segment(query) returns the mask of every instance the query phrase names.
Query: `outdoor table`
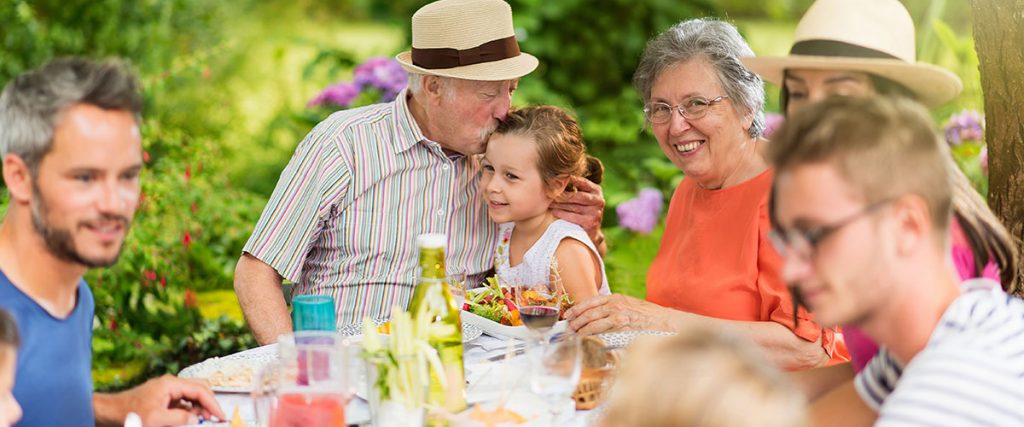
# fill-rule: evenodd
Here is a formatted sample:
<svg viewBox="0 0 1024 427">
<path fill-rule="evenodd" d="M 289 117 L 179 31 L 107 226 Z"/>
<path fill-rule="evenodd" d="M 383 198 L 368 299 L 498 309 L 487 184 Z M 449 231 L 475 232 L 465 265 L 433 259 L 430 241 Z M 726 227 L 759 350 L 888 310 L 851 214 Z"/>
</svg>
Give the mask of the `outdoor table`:
<svg viewBox="0 0 1024 427">
<path fill-rule="evenodd" d="M 512 365 L 524 363 L 524 358 L 516 356 L 506 361 L 501 357 L 507 350 L 507 341 L 484 334 L 464 344 L 464 360 L 467 382 L 466 390 L 468 403 L 482 403 L 500 398 L 502 391 L 489 388 L 473 387 L 488 379 L 488 370 L 508 364 Z M 254 412 L 252 398 L 246 393 L 223 393 L 217 392 L 215 396 L 223 411 L 230 417 L 237 407 L 247 426 L 255 425 L 256 418 Z M 346 417 L 349 425 L 370 426 L 370 413 L 367 401 L 355 395 L 346 408 Z M 575 411 L 571 413 L 565 410 L 558 425 L 574 427 L 592 425 L 597 411 Z M 510 395 L 510 399 L 530 396 L 528 381 L 516 381 L 516 388 Z M 548 417 L 541 417 L 526 425 L 537 426 L 552 425 Z M 238 353 L 260 351 L 266 351 L 265 347 Z M 200 427 L 209 427 L 211 423 L 203 423 Z M 512 401 L 506 406 L 514 406 Z M 566 401 L 566 407 L 572 402 Z M 516 340 L 517 345 L 523 343 Z"/>
</svg>

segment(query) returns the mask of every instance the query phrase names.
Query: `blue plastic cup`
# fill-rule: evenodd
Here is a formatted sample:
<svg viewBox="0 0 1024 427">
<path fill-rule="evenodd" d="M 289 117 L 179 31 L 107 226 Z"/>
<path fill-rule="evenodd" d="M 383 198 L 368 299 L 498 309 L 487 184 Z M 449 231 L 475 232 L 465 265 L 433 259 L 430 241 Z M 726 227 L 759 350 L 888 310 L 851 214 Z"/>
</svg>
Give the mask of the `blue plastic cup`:
<svg viewBox="0 0 1024 427">
<path fill-rule="evenodd" d="M 329 296 L 317 295 L 301 295 L 293 298 L 292 303 L 292 313 L 293 327 L 294 331 L 336 331 L 336 325 L 335 304 L 333 298 Z"/>
</svg>

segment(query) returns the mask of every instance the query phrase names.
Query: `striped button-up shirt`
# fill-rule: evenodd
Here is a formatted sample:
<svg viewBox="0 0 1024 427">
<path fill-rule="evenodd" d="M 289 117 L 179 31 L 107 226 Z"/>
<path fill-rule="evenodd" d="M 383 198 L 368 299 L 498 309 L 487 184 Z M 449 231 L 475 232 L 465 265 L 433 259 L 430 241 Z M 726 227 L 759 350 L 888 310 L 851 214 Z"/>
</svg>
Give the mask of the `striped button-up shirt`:
<svg viewBox="0 0 1024 427">
<path fill-rule="evenodd" d="M 391 305 L 408 306 L 418 271 L 418 253 L 414 240 L 421 233 L 445 233 L 448 237 L 446 264 L 449 272 L 466 271 L 473 275 L 490 269 L 498 229 L 487 217 L 486 206 L 478 197 L 481 172 L 480 156 L 447 156 L 438 143 L 426 139 L 408 108 L 407 94 L 404 90 L 393 102 L 338 112 L 316 126 L 298 146 L 243 250 L 274 268 L 281 276 L 296 283 L 292 295 L 308 294 L 329 295 L 335 298 L 339 325 L 361 322 L 362 317 L 389 318 Z"/>
</svg>

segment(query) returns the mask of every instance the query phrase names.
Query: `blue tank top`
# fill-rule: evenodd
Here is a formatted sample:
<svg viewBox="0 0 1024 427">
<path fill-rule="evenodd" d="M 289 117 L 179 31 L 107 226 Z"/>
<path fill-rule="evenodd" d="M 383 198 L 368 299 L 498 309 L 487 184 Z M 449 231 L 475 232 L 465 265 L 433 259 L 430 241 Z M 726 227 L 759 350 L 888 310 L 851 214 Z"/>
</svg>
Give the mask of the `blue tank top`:
<svg viewBox="0 0 1024 427">
<path fill-rule="evenodd" d="M 92 402 L 91 353 L 92 321 L 94 313 L 94 298 L 84 279 L 79 283 L 75 308 L 67 318 L 59 319 L 52 316 L 37 303 L 12 284 L 5 274 L 0 271 L 0 306 L 10 311 L 17 322 L 22 341 L 18 350 L 13 394 L 23 409 L 24 416 L 14 427 L 74 427 L 95 425 Z"/>
</svg>

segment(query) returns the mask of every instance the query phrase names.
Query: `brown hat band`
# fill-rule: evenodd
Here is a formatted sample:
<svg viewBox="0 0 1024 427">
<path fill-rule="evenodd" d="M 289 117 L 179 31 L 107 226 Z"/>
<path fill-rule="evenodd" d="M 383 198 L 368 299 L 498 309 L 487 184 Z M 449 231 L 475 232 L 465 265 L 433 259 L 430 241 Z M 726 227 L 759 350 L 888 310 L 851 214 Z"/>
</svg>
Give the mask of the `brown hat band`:
<svg viewBox="0 0 1024 427">
<path fill-rule="evenodd" d="M 795 43 L 790 50 L 790 54 L 795 55 L 820 56 L 864 58 L 896 59 L 900 58 L 881 51 L 857 45 L 833 40 L 815 39 L 811 40 L 805 40 Z"/>
<path fill-rule="evenodd" d="M 460 50 L 451 48 L 411 48 L 412 64 L 427 69 L 445 69 L 487 62 L 492 62 L 514 57 L 521 53 L 515 36 L 494 40 L 473 48 Z"/>
</svg>

